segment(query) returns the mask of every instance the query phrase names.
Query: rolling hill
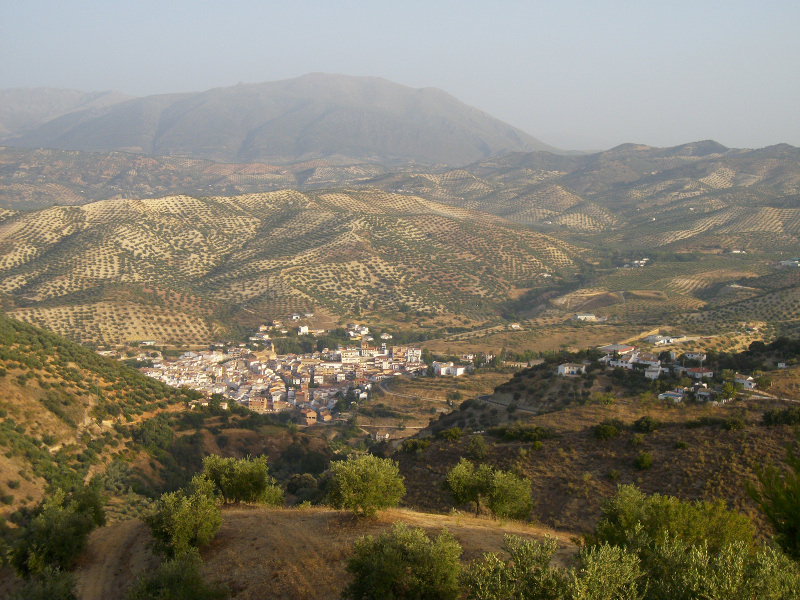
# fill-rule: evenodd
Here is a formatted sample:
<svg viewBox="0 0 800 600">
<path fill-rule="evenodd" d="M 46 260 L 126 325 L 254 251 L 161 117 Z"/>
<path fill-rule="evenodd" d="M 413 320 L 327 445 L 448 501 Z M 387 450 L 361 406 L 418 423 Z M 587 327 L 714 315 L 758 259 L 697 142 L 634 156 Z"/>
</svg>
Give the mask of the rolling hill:
<svg viewBox="0 0 800 600">
<path fill-rule="evenodd" d="M 481 320 L 495 318 L 506 301 L 544 282 L 573 276 L 580 251 L 576 247 L 499 218 L 406 195 L 364 190 L 304 194 L 293 191 L 211 198 L 173 197 L 141 201 L 108 200 L 78 207 L 55 207 L 35 212 L 7 213 L 0 227 L 0 290 L 7 295 L 9 314 L 79 340 L 101 343 L 148 339 L 172 340 L 183 343 L 209 343 L 233 314 L 248 315 L 252 325 L 296 311 L 314 310 L 342 316 L 363 310 L 412 312 L 421 318 Z"/>
<path fill-rule="evenodd" d="M 529 135 L 464 104 L 444 92 L 435 88 L 413 89 L 378 78 L 342 76 L 317 73 L 290 80 L 256 84 L 244 84 L 197 93 L 169 94 L 134 99 L 97 109 L 76 109 L 23 132 L 0 139 L 5 146 L 94 151 L 121 150 L 154 155 L 178 155 L 230 162 L 264 161 L 282 163 L 342 155 L 356 161 L 388 162 L 459 165 L 509 151 L 554 150 Z"/>
</svg>

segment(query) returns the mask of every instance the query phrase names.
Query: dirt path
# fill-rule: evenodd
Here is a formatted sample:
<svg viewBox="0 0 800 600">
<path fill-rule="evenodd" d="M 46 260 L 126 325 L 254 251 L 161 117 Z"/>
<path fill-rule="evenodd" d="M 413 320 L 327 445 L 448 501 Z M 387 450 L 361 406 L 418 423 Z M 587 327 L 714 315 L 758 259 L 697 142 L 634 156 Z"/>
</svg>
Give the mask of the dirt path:
<svg viewBox="0 0 800 600">
<path fill-rule="evenodd" d="M 121 522 L 96 530 L 90 537 L 88 548 L 76 573 L 78 580 L 78 597 L 82 600 L 119 600 L 123 599 L 131 583 L 140 572 L 146 569 L 151 569 L 158 565 L 159 561 L 149 550 L 147 546 L 150 536 L 148 529 L 140 520 L 136 519 Z"/>
</svg>

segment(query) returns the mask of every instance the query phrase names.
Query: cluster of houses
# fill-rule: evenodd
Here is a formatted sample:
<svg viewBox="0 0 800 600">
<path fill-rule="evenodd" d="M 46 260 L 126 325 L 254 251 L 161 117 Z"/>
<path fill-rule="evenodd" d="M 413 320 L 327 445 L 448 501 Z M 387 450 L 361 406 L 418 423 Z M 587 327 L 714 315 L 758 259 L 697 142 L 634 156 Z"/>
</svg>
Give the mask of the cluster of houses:
<svg viewBox="0 0 800 600">
<path fill-rule="evenodd" d="M 708 381 L 714 378 L 714 371 L 702 366 L 707 357 L 703 352 L 687 352 L 682 356 L 693 363 L 698 361 L 700 366 L 688 367 L 675 363 L 678 354 L 670 351 L 670 364 L 665 366 L 657 355 L 639 350 L 634 346 L 623 344 L 611 344 L 597 348 L 603 355 L 598 361 L 612 368 L 641 369 L 647 379 L 656 380 L 663 374 L 667 374 L 671 371 L 675 376 L 692 378 L 695 382 L 692 386 L 680 387 L 664 392 L 657 397 L 661 400 L 683 401 L 689 393 L 699 400 L 710 400 L 720 397 L 721 389 L 708 387 Z M 565 363 L 557 366 L 557 374 L 563 376 L 576 376 L 586 372 L 587 363 Z M 756 382 L 752 376 L 736 372 L 732 382 L 746 390 L 756 389 Z M 649 342 L 654 344 L 661 339 L 672 339 L 666 336 L 649 336 L 655 338 Z"/>
<path fill-rule="evenodd" d="M 424 372 L 428 367 L 421 359 L 422 349 L 409 346 L 373 347 L 364 339 L 360 345 L 352 345 L 305 354 L 277 355 L 271 343 L 260 337 L 259 342 L 268 346 L 265 350 L 254 350 L 244 347 L 231 348 L 224 352 L 211 350 L 185 353 L 173 362 L 157 358 L 150 367 L 140 369 L 143 373 L 174 387 L 184 386 L 202 392 L 207 397 L 217 393 L 228 401 L 236 402 L 257 412 L 271 413 L 298 409 L 307 424 L 332 421 L 331 411 L 339 398 L 352 390 L 356 399 L 366 399 L 374 383 L 400 374 Z M 199 404 L 207 404 L 209 400 L 201 400 Z"/>
</svg>

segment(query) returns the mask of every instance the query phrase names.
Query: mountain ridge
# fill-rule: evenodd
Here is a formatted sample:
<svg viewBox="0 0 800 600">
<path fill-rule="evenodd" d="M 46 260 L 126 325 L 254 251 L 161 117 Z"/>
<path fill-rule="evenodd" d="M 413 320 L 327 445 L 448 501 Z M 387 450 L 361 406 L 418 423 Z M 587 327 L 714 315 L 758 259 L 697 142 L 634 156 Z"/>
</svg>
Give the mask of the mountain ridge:
<svg viewBox="0 0 800 600">
<path fill-rule="evenodd" d="M 17 147 L 49 147 L 67 150 L 102 151 L 125 150 L 157 155 L 180 155 L 234 162 L 270 160 L 274 162 L 344 155 L 361 160 L 457 165 L 514 150 L 556 150 L 516 128 L 506 124 L 436 88 L 411 88 L 376 77 L 358 77 L 315 73 L 293 79 L 220 88 L 194 93 L 163 94 L 127 100 L 99 109 L 80 110 L 53 118 L 40 126 L 0 140 L 4 144 Z"/>
</svg>

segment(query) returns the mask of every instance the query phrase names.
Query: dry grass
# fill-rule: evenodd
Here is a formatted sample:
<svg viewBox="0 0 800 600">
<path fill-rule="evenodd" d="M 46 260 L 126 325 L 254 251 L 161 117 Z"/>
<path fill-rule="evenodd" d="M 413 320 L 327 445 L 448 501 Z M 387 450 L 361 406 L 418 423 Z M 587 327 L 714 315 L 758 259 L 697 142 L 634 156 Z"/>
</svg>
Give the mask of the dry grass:
<svg viewBox="0 0 800 600">
<path fill-rule="evenodd" d="M 503 522 L 464 514 L 438 515 L 398 509 L 381 512 L 376 519 L 357 520 L 351 514 L 322 507 L 303 509 L 280 509 L 257 507 L 241 507 L 223 510 L 223 524 L 213 544 L 203 552 L 205 574 L 209 579 L 222 581 L 230 587 L 236 600 L 327 600 L 338 597 L 347 580 L 345 564 L 353 543 L 362 536 L 380 534 L 397 521 L 425 529 L 432 536 L 446 528 L 463 546 L 462 560 L 475 560 L 485 552 L 495 552 L 501 549 L 504 535 L 512 534 L 535 539 L 554 536 L 559 547 L 555 560 L 563 565 L 577 550 L 568 535 L 543 527 L 514 522 Z M 141 521 L 133 520 L 108 526 L 94 532 L 78 573 L 81 600 L 121 600 L 136 573 L 153 567 L 156 561 L 146 548 L 149 534 Z"/>
</svg>

